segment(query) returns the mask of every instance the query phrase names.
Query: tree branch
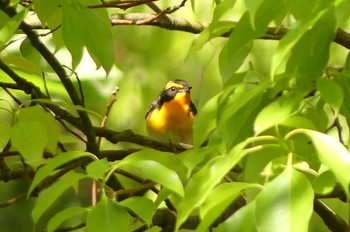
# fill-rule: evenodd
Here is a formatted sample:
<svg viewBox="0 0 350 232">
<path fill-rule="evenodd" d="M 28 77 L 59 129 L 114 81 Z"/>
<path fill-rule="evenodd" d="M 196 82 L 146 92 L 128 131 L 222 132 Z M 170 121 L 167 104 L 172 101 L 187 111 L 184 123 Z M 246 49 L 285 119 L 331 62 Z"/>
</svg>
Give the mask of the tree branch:
<svg viewBox="0 0 350 232">
<path fill-rule="evenodd" d="M 315 200 L 314 203 L 314 209 L 316 213 L 320 216 L 326 225 L 330 230 L 335 232 L 340 231 L 347 231 L 347 225 L 345 221 L 333 211 L 326 205 L 324 203 L 319 200 Z"/>
</svg>

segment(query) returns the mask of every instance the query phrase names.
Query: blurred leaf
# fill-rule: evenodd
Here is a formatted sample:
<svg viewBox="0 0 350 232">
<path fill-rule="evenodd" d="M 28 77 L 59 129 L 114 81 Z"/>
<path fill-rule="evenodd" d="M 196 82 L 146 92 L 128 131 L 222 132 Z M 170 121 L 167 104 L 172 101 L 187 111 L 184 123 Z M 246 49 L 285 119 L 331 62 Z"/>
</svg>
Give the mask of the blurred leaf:
<svg viewBox="0 0 350 232">
<path fill-rule="evenodd" d="M 306 129 L 297 129 L 290 132 L 286 137 L 286 139 L 290 139 L 291 136 L 298 134 L 304 134 L 308 136 L 312 140 L 313 144 L 317 151 L 319 158 L 323 164 L 327 166 L 334 174 L 336 178 L 340 183 L 344 190 L 348 199 L 349 199 L 349 188 L 348 188 L 350 180 L 350 155 L 347 149 L 338 141 L 332 137 L 326 134 L 319 132 Z"/>
<path fill-rule="evenodd" d="M 343 103 L 344 96 L 342 87 L 334 81 L 333 80 L 319 79 L 317 82 L 317 88 L 325 102 L 328 103 L 335 111 L 337 115 Z"/>
<path fill-rule="evenodd" d="M 264 108 L 262 110 L 257 116 L 255 120 L 254 127 L 255 134 L 259 134 L 270 128 L 283 122 L 289 117 L 297 111 L 300 105 L 303 96 L 292 96 L 283 96 L 274 101 Z"/>
<path fill-rule="evenodd" d="M 308 179 L 301 173 L 289 167 L 287 167 L 283 172 L 269 183 L 267 184 L 266 188 L 261 191 L 256 198 L 255 203 L 255 214 L 258 231 L 264 232 L 265 231 L 269 232 L 278 231 L 308 231 L 309 221 L 313 211 L 313 203 L 314 193 Z"/>
<path fill-rule="evenodd" d="M 205 44 L 206 43 L 212 39 L 222 35 L 222 34 L 227 33 L 235 26 L 235 22 L 225 21 L 218 21 L 213 25 L 211 24 L 202 31 L 198 37 L 194 40 L 190 49 L 190 52 L 196 51 L 202 49 L 202 48 Z"/>
<path fill-rule="evenodd" d="M 114 201 L 107 197 L 103 194 L 101 198 L 96 205 L 89 213 L 87 219 L 87 230 L 90 232 L 116 232 L 114 231 L 123 232 L 127 232 L 129 227 L 129 216 L 127 210 L 117 202 Z"/>
<path fill-rule="evenodd" d="M 109 163 L 107 160 L 107 158 L 102 159 L 96 160 L 88 164 L 88 165 L 86 168 L 88 175 L 89 175 L 95 179 L 97 180 L 99 179 L 103 179 L 109 168 Z"/>
<path fill-rule="evenodd" d="M 220 224 L 216 230 L 213 231 L 215 232 L 258 232 L 257 227 L 256 229 L 255 214 L 255 202 L 251 202 L 241 208 L 231 216 L 224 222 Z"/>
<path fill-rule="evenodd" d="M 0 51 L 4 49 L 4 47 L 3 47 L 13 35 L 24 18 L 26 16 L 29 9 L 29 7 L 27 7 L 20 12 L 18 13 L 14 16 L 10 18 L 9 19 L 3 11 L 0 11 L 0 19 L 2 19 L 7 20 L 0 24 L 1 27 L 0 28 Z"/>
<path fill-rule="evenodd" d="M 77 159 L 85 157 L 89 157 L 96 160 L 98 158 L 92 154 L 87 152 L 77 151 L 70 151 L 68 152 L 60 153 L 50 160 L 49 160 L 47 164 L 39 168 L 36 173 L 30 187 L 28 191 L 28 195 L 29 197 L 31 193 L 40 183 L 40 182 L 51 175 L 53 171 L 65 164 Z"/>
<path fill-rule="evenodd" d="M 305 115 L 291 115 L 282 122 L 279 124 L 286 126 L 294 128 L 302 128 L 315 130 L 316 128 L 315 124 L 309 118 L 304 116 Z"/>
<path fill-rule="evenodd" d="M 80 173 L 75 173 L 71 172 L 64 175 L 57 181 L 48 187 L 48 188 L 41 192 L 36 202 L 32 211 L 32 215 L 35 225 L 43 215 L 56 200 L 69 188 L 77 184 L 79 180 L 89 177 L 85 175 Z"/>
<path fill-rule="evenodd" d="M 41 54 L 33 47 L 29 39 L 27 38 L 25 38 L 22 42 L 20 46 L 20 51 L 22 56 L 30 62 L 36 65 L 39 65 L 40 63 L 41 58 Z"/>
<path fill-rule="evenodd" d="M 5 122 L 1 122 L 0 120 L 0 132 L 1 130 L 0 137 L 0 151 L 2 151 L 4 147 L 5 147 L 8 142 L 10 138 L 11 132 L 11 125 Z"/>
<path fill-rule="evenodd" d="M 288 59 L 288 65 L 291 72 L 304 73 L 301 71 L 317 73 L 323 66 L 324 60 L 327 60 L 328 55 L 324 57 L 320 57 L 319 53 L 328 54 L 329 45 L 330 41 L 329 40 L 333 33 L 329 28 L 334 26 L 334 20 L 330 19 L 327 24 L 327 19 L 332 13 L 332 7 L 326 10 L 320 10 L 327 7 L 330 3 L 329 1 L 318 1 L 320 9 L 318 10 L 313 10 L 312 13 L 308 13 L 306 18 L 294 27 L 290 29 L 288 33 L 280 40 L 278 47 L 273 57 L 271 73 L 273 77 L 276 73 L 278 68 L 290 51 L 293 49 L 294 55 Z M 323 17 L 322 23 L 325 23 L 325 26 L 312 26 Z M 298 47 L 292 49 L 307 32 L 308 34 L 303 40 Z M 325 40 L 314 40 L 315 37 L 321 36 Z M 316 57 L 318 58 L 312 58 L 309 56 Z"/>
<path fill-rule="evenodd" d="M 334 175 L 331 171 L 326 171 L 322 173 L 318 176 L 318 177 L 314 179 L 312 183 L 313 187 L 314 190 L 316 194 L 326 195 L 332 192 L 336 184 L 336 181 Z"/>
<path fill-rule="evenodd" d="M 60 0 L 52 0 L 48 1 L 44 0 L 36 0 L 32 3 L 34 3 L 34 8 L 43 26 L 44 26 L 53 15 L 56 9 L 59 8 L 60 2 Z"/>
<path fill-rule="evenodd" d="M 17 148 L 20 153 L 24 158 L 30 165 L 35 166 L 39 165 L 44 159 L 43 157 L 44 149 L 48 139 L 48 135 L 43 124 L 36 121 L 28 122 L 23 122 L 19 121 L 13 126 L 11 130 L 11 140 L 14 147 Z"/>
<path fill-rule="evenodd" d="M 69 219 L 70 219 L 82 214 L 86 214 L 88 211 L 88 209 L 87 208 L 75 207 L 72 207 L 65 209 L 54 215 L 49 221 L 47 226 L 47 230 L 48 232 L 52 232 L 56 231 L 62 223 Z"/>
<path fill-rule="evenodd" d="M 216 95 L 216 96 L 210 99 L 203 107 L 198 113 L 196 116 L 193 127 L 194 133 L 193 131 L 194 143 L 195 147 L 197 147 L 201 145 L 208 137 L 210 133 L 211 132 L 217 127 L 216 122 L 216 120 L 218 104 L 217 102 L 220 95 Z"/>
<path fill-rule="evenodd" d="M 45 146 L 50 152 L 55 153 L 56 153 L 56 149 L 58 141 L 59 133 L 59 128 L 56 121 L 54 117 L 51 113 L 47 112 L 43 109 L 40 107 L 33 106 L 35 107 L 28 107 L 20 109 L 17 115 L 18 120 L 21 122 L 37 122 L 43 125 L 46 132 L 47 137 L 47 141 L 45 145 Z"/>
<path fill-rule="evenodd" d="M 203 203 L 200 210 L 201 216 L 201 222 L 195 231 L 205 231 L 222 213 L 240 194 L 244 189 L 251 188 L 258 188 L 261 186 L 254 184 L 239 182 L 232 182 L 230 183 L 224 183 L 219 185 L 212 190 L 206 199 Z"/>
<path fill-rule="evenodd" d="M 214 23 L 218 22 L 225 13 L 229 10 L 233 8 L 236 2 L 236 0 L 223 0 L 219 4 L 218 3 L 214 9 L 212 23 Z"/>
<path fill-rule="evenodd" d="M 139 158 L 123 160 L 115 165 L 121 169 L 134 170 L 135 172 L 139 172 L 143 175 L 152 180 L 160 184 L 178 194 L 183 197 L 184 192 L 182 184 L 179 175 L 175 171 L 170 169 L 164 165 L 156 161 L 144 159 L 140 156 Z M 143 151 L 146 153 L 151 151 Z"/>
<path fill-rule="evenodd" d="M 120 202 L 120 204 L 126 207 L 136 214 L 139 217 L 146 223 L 148 227 L 152 224 L 152 219 L 156 209 L 155 205 L 152 200 L 142 197 L 134 196 L 136 197 L 130 197 Z"/>
</svg>

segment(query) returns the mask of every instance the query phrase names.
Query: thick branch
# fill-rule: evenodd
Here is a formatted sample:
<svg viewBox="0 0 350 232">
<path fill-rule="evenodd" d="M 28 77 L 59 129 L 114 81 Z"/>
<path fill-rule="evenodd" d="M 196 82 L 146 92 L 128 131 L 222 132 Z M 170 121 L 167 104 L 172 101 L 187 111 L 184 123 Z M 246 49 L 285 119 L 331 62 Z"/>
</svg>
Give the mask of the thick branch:
<svg viewBox="0 0 350 232">
<path fill-rule="evenodd" d="M 152 20 L 155 16 L 151 14 L 139 13 L 130 13 L 128 14 L 115 14 L 110 16 L 112 25 L 114 26 L 123 25 L 148 25 L 155 26 L 163 28 L 170 30 L 175 30 L 193 33 L 198 34 L 202 32 L 208 25 L 203 23 L 190 21 L 183 18 L 173 17 L 168 14 L 166 18 L 162 17 Z M 269 27 L 265 35 L 258 39 L 273 40 L 280 40 L 290 30 L 287 28 L 283 28 Z M 350 49 L 350 34 L 343 30 L 344 29 L 338 28 L 334 41 L 345 48 Z M 221 37 L 229 37 L 231 31 L 222 34 Z M 149 23 L 145 24 L 139 22 L 144 22 L 149 20 Z M 233 22 L 231 23 L 235 24 L 238 22 Z"/>
</svg>

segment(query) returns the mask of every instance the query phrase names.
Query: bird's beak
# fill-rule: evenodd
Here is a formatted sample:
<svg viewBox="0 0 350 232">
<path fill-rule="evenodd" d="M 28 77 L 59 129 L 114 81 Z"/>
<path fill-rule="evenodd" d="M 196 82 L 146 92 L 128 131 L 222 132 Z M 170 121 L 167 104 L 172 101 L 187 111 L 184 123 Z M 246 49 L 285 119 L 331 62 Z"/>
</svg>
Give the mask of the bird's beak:
<svg viewBox="0 0 350 232">
<path fill-rule="evenodd" d="M 190 92 L 190 91 L 192 87 L 190 86 L 186 86 L 188 87 L 184 87 L 184 88 L 179 91 L 181 92 Z"/>
</svg>

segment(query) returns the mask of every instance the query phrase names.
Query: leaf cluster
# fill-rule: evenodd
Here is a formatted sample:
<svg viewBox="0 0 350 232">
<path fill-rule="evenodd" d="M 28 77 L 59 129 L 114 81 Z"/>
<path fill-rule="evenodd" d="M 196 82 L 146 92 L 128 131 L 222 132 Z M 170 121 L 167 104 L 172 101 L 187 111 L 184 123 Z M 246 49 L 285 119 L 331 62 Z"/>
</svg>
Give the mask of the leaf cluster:
<svg viewBox="0 0 350 232">
<path fill-rule="evenodd" d="M 169 16 L 187 5 L 185 0 L 162 10 L 154 1 L 137 1 L 57 0 L 51 1 L 36 0 L 32 1 L 0 1 L 0 86 L 9 100 L 2 98 L 11 106 L 0 108 L 1 116 L 7 119 L 0 122 L 0 181 L 7 182 L 20 178 L 28 180 L 29 185 L 25 192 L 28 199 L 36 198 L 31 214 L 36 230 L 67 231 L 83 228 L 92 231 L 177 231 L 185 230 L 210 231 L 307 231 L 314 227 L 323 228 L 314 218 L 318 215 L 330 231 L 345 231 L 348 226 L 346 220 L 322 200 L 341 201 L 346 208 L 349 200 L 350 167 L 349 140 L 350 108 L 345 99 L 350 99 L 349 58 L 344 59 L 341 68 L 331 67 L 332 43 L 336 42 L 347 48 L 343 26 L 350 18 L 350 3 L 344 0 L 320 1 L 283 0 L 235 1 L 230 0 L 214 1 L 211 21 L 208 26 Z M 115 61 L 112 25 L 149 25 L 201 34 L 193 41 L 189 56 L 219 37 L 227 37 L 222 42 L 218 63 L 223 88 L 200 109 L 194 124 L 194 146 L 157 141 L 130 131 L 115 131 L 106 127 L 110 109 L 116 99 L 114 93 L 103 117 L 96 116 L 86 105 L 84 89 L 76 71 L 86 50 L 96 65 L 109 73 Z M 252 56 L 256 41 L 262 39 L 267 44 L 274 40 L 269 65 L 264 72 L 254 67 L 264 58 L 253 60 Z M 146 5 L 153 10 L 153 14 L 134 13 L 109 16 L 111 8 L 129 9 L 139 5 Z M 74 205 L 62 204 L 62 210 L 54 206 L 72 188 L 79 199 Z M 68 69 L 54 52 L 66 48 L 71 57 Z M 240 3 L 242 7 L 237 21 L 230 20 Z M 40 25 L 27 21 L 33 13 L 37 16 Z M 11 44 L 19 42 L 19 53 L 11 51 Z M 105 150 L 102 143 L 109 141 L 113 150 Z M 89 192 L 88 203 L 84 202 L 82 190 Z M 60 97 L 54 96 L 58 88 L 64 90 Z M 0 206 L 9 207 L 11 200 Z M 87 190 L 82 187 L 82 183 L 88 183 Z M 194 8 L 197 1 L 190 1 Z"/>
</svg>

